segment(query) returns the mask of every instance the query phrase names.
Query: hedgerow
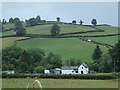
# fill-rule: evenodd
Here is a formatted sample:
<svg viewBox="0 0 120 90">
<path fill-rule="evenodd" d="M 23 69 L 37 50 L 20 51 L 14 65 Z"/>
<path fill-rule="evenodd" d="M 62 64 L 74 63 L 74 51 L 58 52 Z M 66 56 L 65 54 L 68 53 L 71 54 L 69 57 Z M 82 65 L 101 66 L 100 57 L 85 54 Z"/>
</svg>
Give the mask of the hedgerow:
<svg viewBox="0 0 120 90">
<path fill-rule="evenodd" d="M 27 77 L 32 78 L 46 78 L 61 79 L 87 79 L 100 80 L 113 79 L 117 79 L 117 76 L 113 74 L 83 74 L 85 75 L 79 74 L 4 74 L 3 73 L 2 78 L 29 78 Z"/>
</svg>

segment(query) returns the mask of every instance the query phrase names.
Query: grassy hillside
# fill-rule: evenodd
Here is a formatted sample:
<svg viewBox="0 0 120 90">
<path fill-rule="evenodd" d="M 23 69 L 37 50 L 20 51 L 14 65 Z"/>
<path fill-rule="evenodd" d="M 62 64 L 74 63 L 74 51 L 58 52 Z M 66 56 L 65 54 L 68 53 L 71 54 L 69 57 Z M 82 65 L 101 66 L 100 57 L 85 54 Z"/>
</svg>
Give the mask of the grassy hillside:
<svg viewBox="0 0 120 90">
<path fill-rule="evenodd" d="M 3 32 L 2 35 L 3 36 L 11 35 L 15 35 L 15 31 L 14 30 L 10 30 L 10 31 Z"/>
<path fill-rule="evenodd" d="M 116 43 L 117 43 L 118 39 L 118 36 L 111 36 L 109 37 L 94 37 L 96 38 L 93 37 L 89 38 L 89 39 L 99 42 L 108 44 L 113 45 Z"/>
<path fill-rule="evenodd" d="M 80 59 L 87 62 L 91 62 L 92 61 L 91 56 L 96 45 L 91 43 L 85 42 L 80 40 L 79 37 L 73 38 L 36 38 L 27 40 L 19 41 L 16 40 L 20 39 L 22 38 L 14 37 L 9 37 L 7 38 L 3 38 L 3 48 L 4 48 L 8 47 L 12 45 L 17 41 L 16 45 L 24 49 L 35 48 L 39 48 L 45 50 L 45 51 L 47 54 L 51 52 L 58 54 L 60 54 L 63 60 L 66 60 L 70 58 L 75 58 Z M 59 24 L 61 28 L 61 30 L 60 34 L 66 33 L 70 33 L 83 31 L 98 30 L 96 29 L 91 27 L 85 26 L 76 25 L 66 24 Z M 39 25 L 30 27 L 26 27 L 27 34 L 50 34 L 50 30 L 52 26 L 52 24 L 47 24 L 45 25 Z M 96 28 L 106 31 L 104 32 L 96 32 L 80 34 L 72 34 L 72 36 L 79 35 L 100 35 L 113 34 L 117 34 L 118 32 L 117 28 L 116 27 L 108 26 L 96 26 Z M 99 42 L 108 44 L 113 45 L 117 42 L 117 36 L 111 36 L 109 37 L 95 37 L 87 38 L 98 42 Z M 14 29 L 9 31 L 3 32 L 3 36 L 10 35 L 15 35 Z M 14 28 L 14 24 L 4 24 L 5 28 L 8 29 Z M 101 48 L 104 53 L 107 52 L 108 48 L 101 46 Z M 23 38 L 25 38 L 24 36 Z"/>
<path fill-rule="evenodd" d="M 60 54 L 61 55 L 63 60 L 64 60 L 68 59 L 72 57 L 83 60 L 84 61 L 90 62 L 92 61 L 91 56 L 92 53 L 96 45 L 81 41 L 79 38 L 59 38 L 61 39 L 57 38 L 36 38 L 38 39 L 34 39 L 22 41 L 18 41 L 16 45 L 17 46 L 18 46 L 24 49 L 34 48 L 38 48 L 42 49 L 46 51 L 46 53 L 52 52 L 58 54 Z M 107 48 L 103 47 L 101 47 L 102 51 L 106 52 L 107 50 Z"/>
<path fill-rule="evenodd" d="M 63 24 L 59 24 L 59 25 L 61 29 L 61 30 L 60 34 L 64 33 L 77 32 L 83 31 L 96 30 L 94 28 L 83 26 L 77 25 Z M 52 26 L 52 24 L 47 24 L 49 25 L 39 25 L 31 27 L 27 27 L 27 33 L 30 34 L 51 34 L 50 31 L 50 30 Z"/>
<path fill-rule="evenodd" d="M 14 45 L 17 40 L 25 39 L 26 38 L 30 38 L 28 37 L 11 37 L 7 38 L 3 38 L 2 41 L 2 48 L 6 48 L 11 46 Z"/>
<path fill-rule="evenodd" d="M 7 23 L 4 25 L 5 29 L 10 29 L 15 28 L 15 25 L 11 23 Z"/>
</svg>

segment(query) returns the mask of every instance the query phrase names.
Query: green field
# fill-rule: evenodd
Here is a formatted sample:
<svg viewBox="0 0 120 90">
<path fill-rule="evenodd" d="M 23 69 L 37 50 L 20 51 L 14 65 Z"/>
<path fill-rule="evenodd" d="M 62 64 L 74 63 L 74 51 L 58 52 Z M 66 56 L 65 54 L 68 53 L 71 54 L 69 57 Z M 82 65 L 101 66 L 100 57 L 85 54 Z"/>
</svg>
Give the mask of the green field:
<svg viewBox="0 0 120 90">
<path fill-rule="evenodd" d="M 15 35 L 15 31 L 11 30 L 12 31 L 7 31 L 2 33 L 2 36 L 13 35 Z"/>
<path fill-rule="evenodd" d="M 18 41 L 17 41 L 16 46 L 21 47 L 22 49 L 39 48 L 45 50 L 45 51 L 47 54 L 51 52 L 57 54 L 61 55 L 63 61 L 68 59 L 71 58 L 75 58 L 80 59 L 84 62 L 90 62 L 92 61 L 91 56 L 93 52 L 94 48 L 95 50 L 96 45 L 91 43 L 82 41 L 81 41 L 78 36 L 77 38 L 36 38 L 28 40 Z M 59 33 L 65 33 L 78 32 L 82 31 L 97 30 L 93 28 L 92 27 L 76 25 L 66 24 L 59 24 L 60 28 L 61 26 L 61 32 Z M 29 27 L 26 28 L 27 32 L 27 34 L 50 34 L 50 30 L 52 26 L 52 24 L 48 24 L 44 25 L 40 25 Z M 118 32 L 117 27 L 107 26 L 95 26 L 99 29 L 101 29 L 105 31 L 106 32 L 96 32 L 80 34 L 73 34 L 73 36 L 78 35 L 100 35 L 113 34 L 117 34 Z M 117 43 L 117 36 L 112 36 L 108 37 L 97 37 L 87 38 L 98 42 L 99 42 L 108 44 L 113 45 L 116 43 Z M 15 38 L 17 37 L 11 37 L 7 38 L 3 38 L 2 40 L 3 42 L 2 44 L 3 48 L 5 48 L 14 45 L 15 41 L 19 39 Z M 3 36 L 10 35 L 15 35 L 15 33 L 12 29 L 11 31 L 2 32 Z M 8 24 L 8 23 L 4 25 L 5 27 L 5 28 L 9 29 L 14 28 L 14 24 Z M 106 53 L 108 49 L 109 48 L 103 47 L 105 46 L 100 46 L 101 50 L 102 48 L 103 53 Z"/>
<path fill-rule="evenodd" d="M 107 26 L 96 26 L 96 28 L 97 28 L 105 31 L 103 32 L 95 32 L 82 34 L 80 35 L 86 35 L 90 36 L 95 35 L 100 35 L 113 34 L 118 34 L 118 28 L 117 27 Z"/>
<path fill-rule="evenodd" d="M 83 60 L 85 62 L 90 62 L 92 61 L 91 56 L 92 51 L 93 53 L 95 46 L 96 48 L 96 45 L 81 41 L 79 38 L 36 38 L 38 39 L 34 39 L 23 41 L 16 42 L 18 43 L 15 45 L 24 49 L 37 48 L 39 48 L 45 50 L 47 54 L 48 53 L 50 52 L 55 53 L 61 55 L 63 60 L 65 60 L 71 58 L 75 58 Z M 101 49 L 105 52 L 107 52 L 107 48 L 101 46 Z"/>
<path fill-rule="evenodd" d="M 73 79 L 38 79 L 40 81 L 43 88 L 118 88 L 118 80 L 89 80 Z M 19 78 L 15 79 L 16 78 L 12 79 L 3 79 L 2 82 L 2 87 L 5 88 L 27 88 L 27 87 L 29 83 L 29 88 L 32 88 L 32 84 L 36 79 L 32 78 L 34 79 L 24 79 L 26 78 L 22 79 L 17 79 Z M 37 84 L 36 88 L 37 87 L 39 88 Z"/>
<path fill-rule="evenodd" d="M 87 38 L 98 42 L 109 44 L 112 45 L 116 45 L 114 44 L 118 42 L 118 36 L 111 36 L 109 37 L 99 37 L 93 38 L 95 37 Z"/>
<path fill-rule="evenodd" d="M 61 29 L 61 30 L 60 34 L 64 33 L 77 32 L 83 31 L 96 30 L 93 28 L 84 26 L 76 25 L 71 25 L 67 24 L 69 25 L 65 24 L 61 24 L 59 25 Z M 27 29 L 26 29 L 28 34 L 50 34 L 50 30 L 52 26 L 52 24 L 47 24 L 49 25 L 39 25 L 31 27 L 27 27 Z"/>
<path fill-rule="evenodd" d="M 6 29 L 9 29 L 15 28 L 15 25 L 11 23 L 6 23 L 4 26 L 6 31 Z"/>
<path fill-rule="evenodd" d="M 6 48 L 11 46 L 15 44 L 16 41 L 24 38 L 29 38 L 27 37 L 11 37 L 7 38 L 3 38 L 2 41 L 1 45 L 2 43 L 2 48 Z"/>
</svg>

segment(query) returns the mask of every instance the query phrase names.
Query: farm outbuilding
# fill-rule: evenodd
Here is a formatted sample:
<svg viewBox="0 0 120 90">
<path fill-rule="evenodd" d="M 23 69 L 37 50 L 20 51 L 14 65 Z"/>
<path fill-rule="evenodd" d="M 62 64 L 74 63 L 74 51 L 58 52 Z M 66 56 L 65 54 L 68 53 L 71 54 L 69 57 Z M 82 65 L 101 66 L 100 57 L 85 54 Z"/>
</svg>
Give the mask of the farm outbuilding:
<svg viewBox="0 0 120 90">
<path fill-rule="evenodd" d="M 44 74 L 50 74 L 50 70 L 44 70 Z"/>
<path fill-rule="evenodd" d="M 56 68 L 49 71 L 53 74 L 61 74 L 61 69 L 60 68 Z"/>
<path fill-rule="evenodd" d="M 9 70 L 7 71 L 2 71 L 2 73 L 9 74 L 15 74 L 15 71 L 13 70 Z"/>
</svg>

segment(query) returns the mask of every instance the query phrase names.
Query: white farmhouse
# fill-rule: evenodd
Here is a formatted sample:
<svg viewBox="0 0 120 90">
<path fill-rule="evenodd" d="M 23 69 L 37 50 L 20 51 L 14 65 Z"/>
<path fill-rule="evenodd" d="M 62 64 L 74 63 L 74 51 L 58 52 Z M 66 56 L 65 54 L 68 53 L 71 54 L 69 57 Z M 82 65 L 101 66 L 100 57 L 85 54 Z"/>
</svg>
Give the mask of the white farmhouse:
<svg viewBox="0 0 120 90">
<path fill-rule="evenodd" d="M 78 69 L 78 73 L 81 74 L 88 74 L 89 70 L 88 66 L 84 63 L 80 65 Z"/>
<path fill-rule="evenodd" d="M 79 66 L 65 66 L 61 68 L 62 75 L 63 74 L 88 74 L 89 70 L 88 66 L 84 63 Z"/>
</svg>

